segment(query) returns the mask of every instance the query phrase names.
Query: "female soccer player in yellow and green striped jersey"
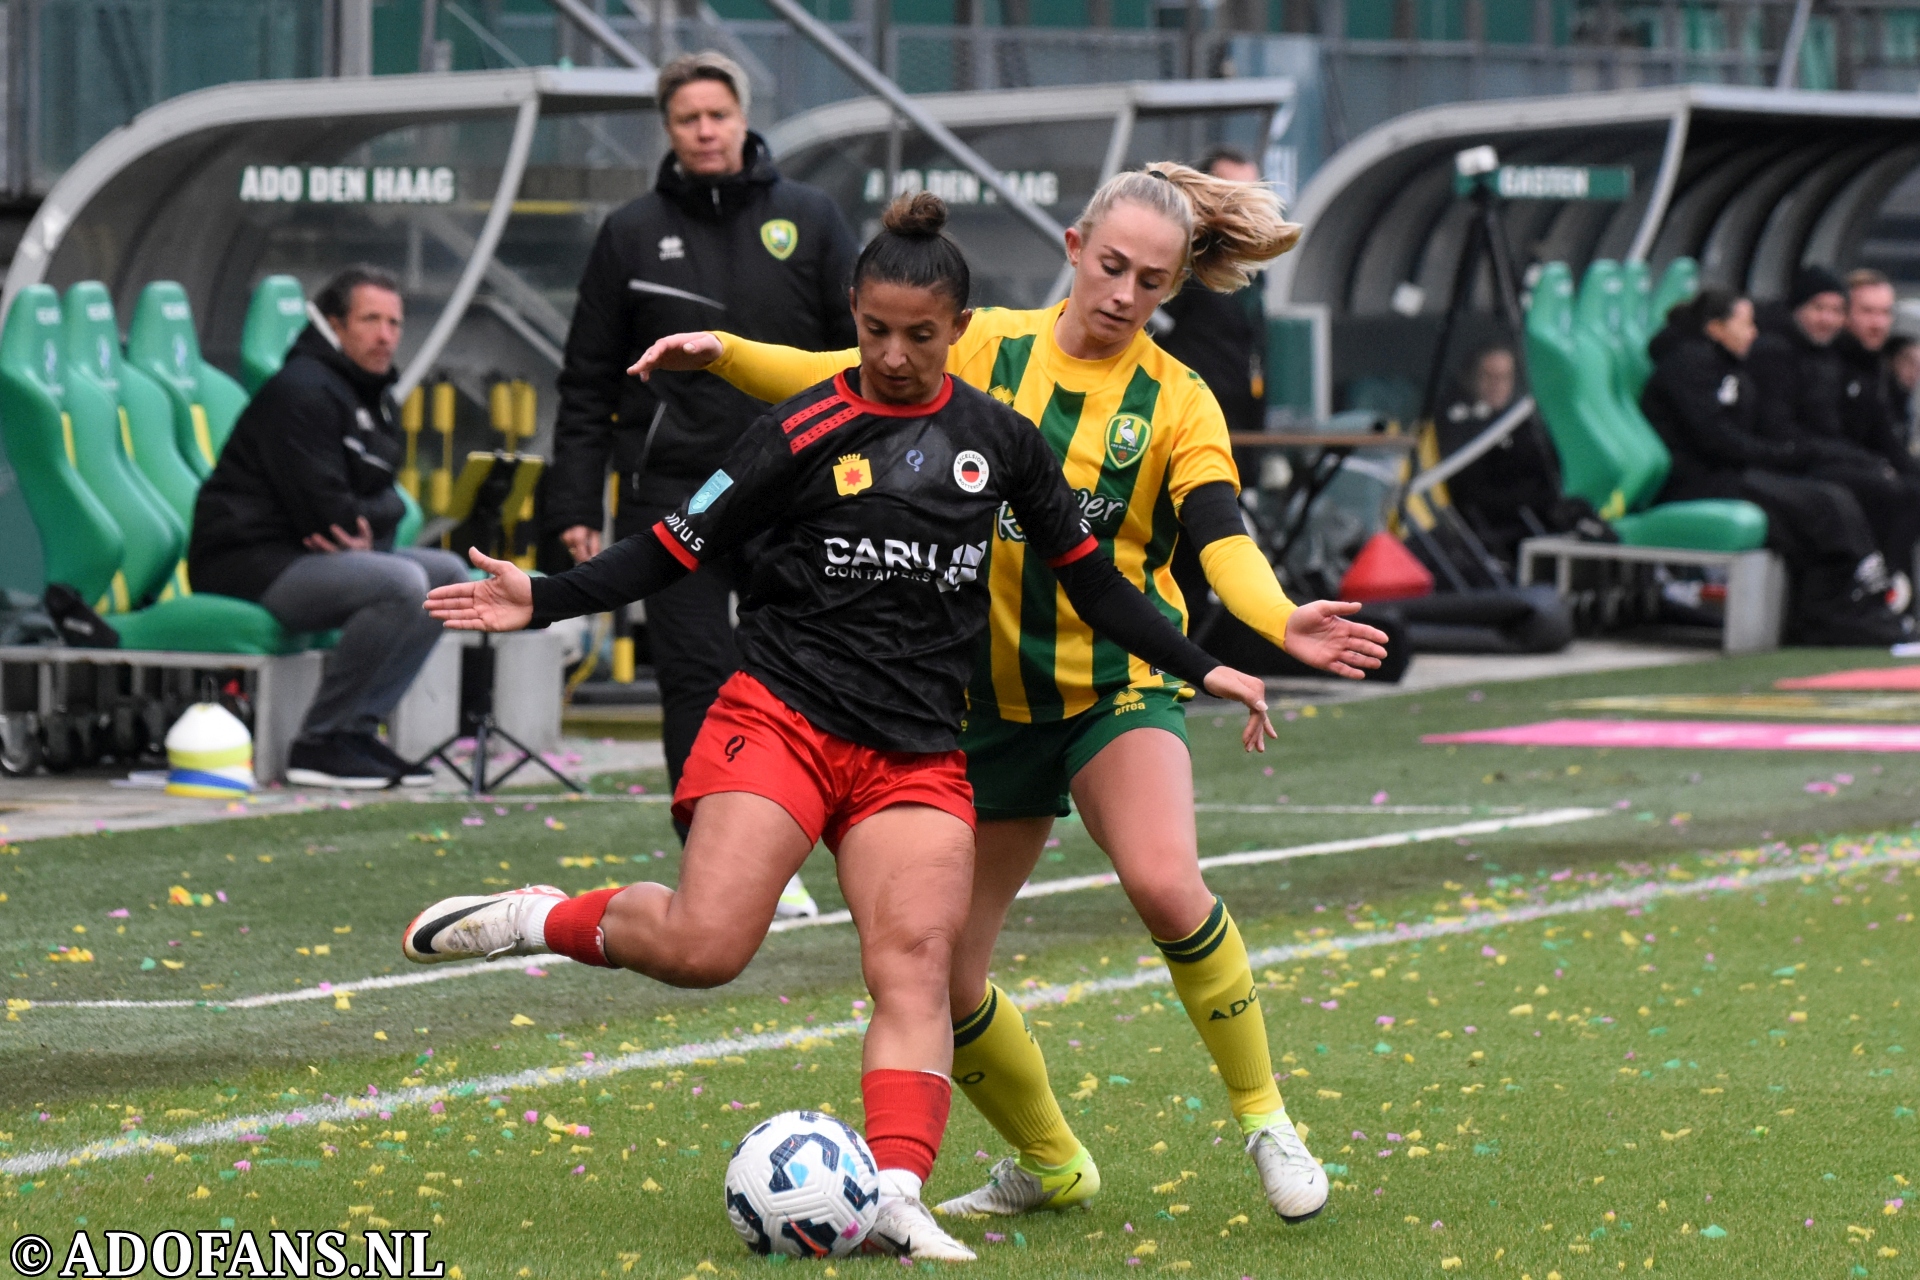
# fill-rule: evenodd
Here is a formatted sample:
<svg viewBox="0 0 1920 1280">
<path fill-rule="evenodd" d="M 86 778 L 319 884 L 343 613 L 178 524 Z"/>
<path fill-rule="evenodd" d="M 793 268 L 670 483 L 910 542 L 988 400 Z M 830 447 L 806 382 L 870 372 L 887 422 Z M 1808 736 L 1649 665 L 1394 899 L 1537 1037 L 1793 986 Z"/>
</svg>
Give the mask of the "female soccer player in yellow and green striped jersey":
<svg viewBox="0 0 1920 1280">
<path fill-rule="evenodd" d="M 1327 1179 L 1290 1122 L 1277 1089 L 1245 942 L 1199 871 L 1183 703 L 1192 691 L 1093 635 L 1004 511 L 990 552 L 991 622 L 971 687 L 962 741 L 980 820 L 970 921 L 953 963 L 954 1079 L 1019 1155 L 996 1164 L 989 1185 L 941 1206 L 945 1212 L 1010 1214 L 1083 1203 L 1099 1189 L 1099 1172 L 1053 1098 L 1042 1055 L 1013 1003 L 987 979 L 991 952 L 1014 896 L 1037 864 L 1053 821 L 1074 802 L 1164 956 L 1187 1012 L 1213 1056 L 1272 1207 L 1290 1222 L 1314 1215 L 1326 1201 Z M 1032 419 L 1056 453 L 1096 535 L 1122 572 L 1183 627 L 1187 611 L 1169 567 L 1180 534 L 1194 539 L 1210 586 L 1233 614 L 1304 662 L 1355 679 L 1380 662 L 1385 635 L 1347 618 L 1359 605 L 1322 601 L 1294 608 L 1240 521 L 1236 472 L 1223 417 L 1211 391 L 1143 332 L 1148 316 L 1188 278 L 1223 291 L 1245 285 L 1248 269 L 1289 249 L 1298 236 L 1269 191 L 1164 162 L 1105 182 L 1065 240 L 1075 274 L 1067 302 L 1034 311 L 980 310 L 950 352 L 948 370 Z M 776 402 L 856 361 L 854 352 L 809 354 L 717 334 L 686 334 L 656 342 L 632 370 L 707 368 L 760 398 Z"/>
</svg>

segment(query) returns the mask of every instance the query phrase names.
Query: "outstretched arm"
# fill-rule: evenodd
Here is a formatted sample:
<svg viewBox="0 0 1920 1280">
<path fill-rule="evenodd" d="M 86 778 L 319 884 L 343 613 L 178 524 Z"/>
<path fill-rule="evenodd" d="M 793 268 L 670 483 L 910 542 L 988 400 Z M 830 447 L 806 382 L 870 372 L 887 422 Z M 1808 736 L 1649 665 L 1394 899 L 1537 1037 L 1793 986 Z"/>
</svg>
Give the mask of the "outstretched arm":
<svg viewBox="0 0 1920 1280">
<path fill-rule="evenodd" d="M 492 575 L 483 581 L 455 583 L 432 590 L 426 598 L 426 610 L 452 630 L 511 631 L 590 613 L 607 611 L 658 592 L 689 574 L 695 566 L 677 559 L 659 527 L 621 540 L 589 560 L 561 574 L 534 579 L 509 561 L 490 559 L 476 548 L 469 551 L 472 563 Z"/>
<path fill-rule="evenodd" d="M 1050 562 L 1074 611 L 1098 633 L 1156 667 L 1218 697 L 1242 703 L 1250 712 L 1242 741 L 1247 750 L 1264 751 L 1266 737 L 1277 736 L 1266 713 L 1265 688 L 1262 681 L 1222 665 L 1179 632 L 1145 595 L 1126 580 L 1105 554 L 1096 549 L 1089 536 L 1083 554 Z"/>
<path fill-rule="evenodd" d="M 647 381 L 655 369 L 671 371 L 707 370 L 748 394 L 767 403 L 778 403 L 860 362 L 857 350 L 814 353 L 788 347 L 751 341 L 723 332 L 699 332 L 670 335 L 654 343 L 628 371 Z"/>
<path fill-rule="evenodd" d="M 1227 609 L 1255 632 L 1308 665 L 1350 679 L 1363 679 L 1366 671 L 1379 667 L 1386 654 L 1387 634 L 1348 617 L 1363 607 L 1355 602 L 1317 601 L 1298 607 L 1286 597 L 1264 555 L 1244 531 L 1234 486 L 1224 481 L 1212 481 L 1189 492 L 1179 514 L 1189 536 L 1195 540 L 1206 579 Z"/>
</svg>

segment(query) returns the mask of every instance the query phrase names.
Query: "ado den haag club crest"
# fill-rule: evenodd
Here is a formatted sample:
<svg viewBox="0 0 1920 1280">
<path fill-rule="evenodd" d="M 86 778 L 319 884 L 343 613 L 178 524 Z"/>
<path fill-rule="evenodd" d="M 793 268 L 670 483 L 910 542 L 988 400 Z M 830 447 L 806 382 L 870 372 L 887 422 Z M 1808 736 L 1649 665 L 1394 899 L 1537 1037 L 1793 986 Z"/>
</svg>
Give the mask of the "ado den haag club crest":
<svg viewBox="0 0 1920 1280">
<path fill-rule="evenodd" d="M 787 219 L 773 219 L 762 224 L 759 230 L 760 238 L 767 251 L 777 260 L 785 261 L 797 248 L 798 232 L 795 223 Z"/>
<path fill-rule="evenodd" d="M 1111 417 L 1105 429 L 1106 459 L 1115 468 L 1124 469 L 1135 465 L 1147 449 L 1151 435 L 1150 423 L 1138 415 L 1123 413 Z"/>
</svg>

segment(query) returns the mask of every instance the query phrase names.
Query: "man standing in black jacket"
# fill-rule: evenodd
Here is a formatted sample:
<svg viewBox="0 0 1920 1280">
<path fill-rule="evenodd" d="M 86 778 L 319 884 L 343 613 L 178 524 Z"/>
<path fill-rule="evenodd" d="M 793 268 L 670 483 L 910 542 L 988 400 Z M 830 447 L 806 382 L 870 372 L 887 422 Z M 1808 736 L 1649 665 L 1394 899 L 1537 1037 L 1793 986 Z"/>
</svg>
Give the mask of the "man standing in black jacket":
<svg viewBox="0 0 1920 1280">
<path fill-rule="evenodd" d="M 303 785 L 379 788 L 430 783 L 431 773 L 409 766 L 374 734 L 422 667 L 442 628 L 422 608 L 428 590 L 465 578 L 465 564 L 448 551 L 392 546 L 405 505 L 393 485 L 404 448 L 387 393 L 397 376 L 392 364 L 402 327 L 402 302 L 393 276 L 376 268 L 355 266 L 325 285 L 314 304 L 325 324 L 311 324 L 298 336 L 281 370 L 263 385 L 245 409 L 196 501 L 189 553 L 189 576 L 195 589 L 257 601 L 292 632 L 340 629 L 340 639 L 289 758 L 288 781 Z"/>
<path fill-rule="evenodd" d="M 678 332 L 720 328 L 755 339 L 820 351 L 852 347 L 856 339 L 846 291 L 857 244 L 844 219 L 826 193 L 780 176 L 762 139 L 747 128 L 750 84 L 736 63 L 705 51 L 673 59 L 659 71 L 657 93 L 671 150 L 663 160 L 654 190 L 613 212 L 603 225 L 582 277 L 561 373 L 554 459 L 546 484 L 546 522 L 579 562 L 599 551 L 608 465 L 619 475 L 615 537 L 641 532 L 694 493 L 764 406 L 707 372 L 661 373 L 647 383 L 626 376 L 625 369 L 657 339 Z M 647 601 L 648 634 L 663 704 L 663 745 L 674 784 L 717 689 L 738 666 L 729 600 L 740 581 L 738 566 L 714 564 Z"/>
<path fill-rule="evenodd" d="M 1232 293 L 1216 293 L 1191 281 L 1160 307 L 1161 317 L 1172 324 L 1168 331 L 1156 335 L 1157 344 L 1201 377 L 1216 397 L 1231 432 L 1256 432 L 1266 430 L 1265 375 L 1268 336 L 1264 299 L 1264 274 L 1256 274 L 1244 288 Z M 1258 166 L 1240 149 L 1225 144 L 1210 147 L 1195 166 L 1203 172 L 1229 181 L 1253 183 L 1261 180 Z"/>
</svg>

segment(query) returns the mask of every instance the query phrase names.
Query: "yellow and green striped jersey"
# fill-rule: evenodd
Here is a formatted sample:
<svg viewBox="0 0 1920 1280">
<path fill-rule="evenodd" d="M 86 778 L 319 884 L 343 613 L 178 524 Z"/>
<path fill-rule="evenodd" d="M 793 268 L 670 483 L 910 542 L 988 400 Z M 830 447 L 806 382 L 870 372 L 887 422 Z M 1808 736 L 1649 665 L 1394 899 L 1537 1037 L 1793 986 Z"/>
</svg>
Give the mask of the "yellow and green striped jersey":
<svg viewBox="0 0 1920 1280">
<path fill-rule="evenodd" d="M 1081 361 L 1063 353 L 1052 336 L 1065 302 L 1040 310 L 977 309 L 965 334 L 950 348 L 947 368 L 953 376 L 990 393 L 1036 423 L 1059 459 L 1096 538 L 1124 576 L 1151 599 L 1171 621 L 1185 630 L 1186 606 L 1170 570 L 1181 504 L 1196 487 L 1221 480 L 1239 487 L 1225 421 L 1214 396 L 1198 376 L 1161 349 L 1142 331 L 1122 353 L 1103 361 Z M 1030 560 L 1016 521 L 1003 509 L 990 553 L 991 614 L 968 694 L 970 708 L 1016 722 L 1051 722 L 1077 715 L 1119 688 L 1182 688 L 1110 642 L 1098 639 L 1072 609 L 1049 569 L 1036 557 Z M 858 351 L 807 353 L 719 334 L 724 352 L 710 370 L 757 398 L 777 403 L 859 361 Z"/>
<path fill-rule="evenodd" d="M 1188 493 L 1209 481 L 1239 484 L 1224 419 L 1213 395 L 1199 377 L 1140 333 L 1123 353 L 1103 361 L 1075 360 L 1060 349 L 1052 336 L 1063 304 L 1032 312 L 981 308 L 949 357 L 949 370 L 1034 421 L 1058 458 L 1096 538 L 1123 575 L 1184 631 L 1187 610 L 1169 567 L 1180 528 L 1176 516 Z M 1028 550 L 1011 512 L 1003 510 L 990 556 L 991 615 L 968 694 L 970 707 L 1016 722 L 1049 722 L 1077 715 L 1119 687 L 1179 687 L 1179 683 L 1100 637 L 1072 610 L 1049 568 Z"/>
</svg>

